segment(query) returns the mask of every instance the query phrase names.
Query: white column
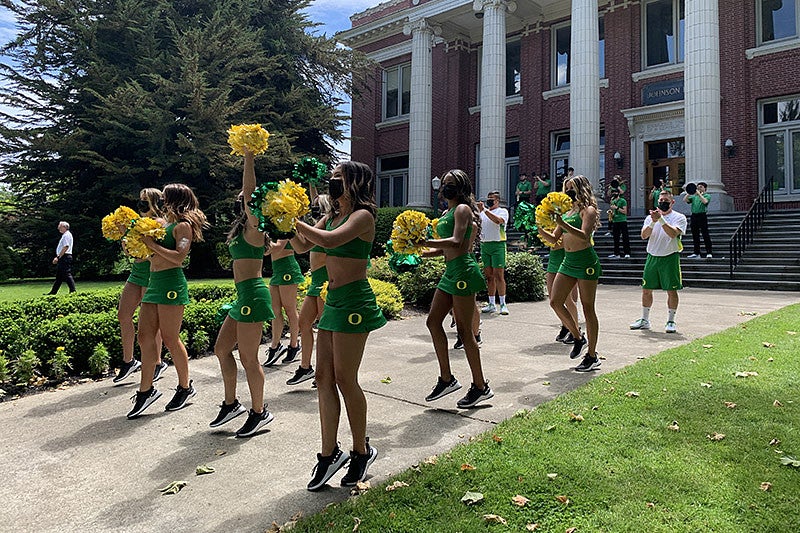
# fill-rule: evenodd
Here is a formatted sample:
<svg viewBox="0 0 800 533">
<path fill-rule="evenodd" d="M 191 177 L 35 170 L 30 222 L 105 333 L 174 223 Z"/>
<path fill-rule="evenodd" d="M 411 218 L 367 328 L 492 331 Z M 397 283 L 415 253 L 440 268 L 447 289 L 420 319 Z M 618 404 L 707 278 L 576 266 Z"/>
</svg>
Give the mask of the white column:
<svg viewBox="0 0 800 533">
<path fill-rule="evenodd" d="M 481 198 L 485 198 L 487 191 L 500 190 L 502 196 L 507 198 L 509 193 L 506 189 L 505 170 L 506 109 L 506 11 L 513 12 L 516 8 L 516 2 L 504 0 L 474 0 L 473 5 L 474 12 L 483 12 L 483 36 L 480 111 L 481 115 L 480 148 L 479 162 L 480 168 L 476 194 Z"/>
<path fill-rule="evenodd" d="M 722 144 L 721 137 L 719 19 L 718 0 L 686 0 L 685 23 L 686 32 L 685 43 L 685 121 L 686 177 L 687 182 L 705 181 L 712 196 L 711 210 L 732 210 L 732 200 L 727 194 L 721 179 L 721 158 Z"/>
<path fill-rule="evenodd" d="M 599 160 L 600 146 L 599 142 L 600 120 L 598 0 L 573 0 L 571 13 L 570 86 L 570 166 L 574 168 L 576 175 L 582 174 L 588 177 L 599 197 Z"/>
<path fill-rule="evenodd" d="M 410 99 L 409 150 L 408 205 L 418 207 L 430 207 L 431 203 L 432 112 L 432 53 L 433 39 L 440 31 L 438 27 L 432 27 L 424 18 L 406 23 L 404 33 L 412 36 L 411 89 Z"/>
</svg>

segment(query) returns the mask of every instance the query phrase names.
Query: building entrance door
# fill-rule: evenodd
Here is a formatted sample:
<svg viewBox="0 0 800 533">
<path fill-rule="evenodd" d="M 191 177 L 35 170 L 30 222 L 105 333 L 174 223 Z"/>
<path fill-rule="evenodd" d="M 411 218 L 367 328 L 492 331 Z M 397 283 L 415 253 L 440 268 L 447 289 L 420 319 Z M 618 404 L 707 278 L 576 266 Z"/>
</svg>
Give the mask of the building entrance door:
<svg viewBox="0 0 800 533">
<path fill-rule="evenodd" d="M 662 182 L 668 186 L 674 195 L 679 194 L 685 183 L 685 143 L 683 138 L 672 139 L 645 143 L 645 162 L 646 168 L 644 194 L 644 204 L 648 210 L 655 208 L 654 201 L 652 195 L 655 186 L 660 186 Z"/>
</svg>

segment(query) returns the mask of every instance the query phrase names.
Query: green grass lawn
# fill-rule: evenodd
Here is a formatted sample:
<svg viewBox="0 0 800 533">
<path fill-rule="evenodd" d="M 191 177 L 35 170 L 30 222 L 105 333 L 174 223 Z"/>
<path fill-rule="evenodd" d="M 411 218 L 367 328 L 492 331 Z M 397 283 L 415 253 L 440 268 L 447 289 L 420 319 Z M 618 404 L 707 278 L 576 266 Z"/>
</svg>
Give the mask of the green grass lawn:
<svg viewBox="0 0 800 533">
<path fill-rule="evenodd" d="M 800 350 L 800 303 L 652 357 L 624 369 L 598 377 L 585 386 L 530 411 L 521 412 L 475 440 L 405 472 L 351 500 L 299 521 L 294 532 L 343 531 L 385 532 L 571 531 L 584 532 L 765 531 L 800 532 L 800 468 L 781 464 L 782 456 L 800 457 L 800 399 L 797 355 Z M 484 500 L 470 507 L 460 501 L 467 491 L 480 492 Z M 408 485 L 387 492 L 386 486 L 398 480 Z"/>
<path fill-rule="evenodd" d="M 52 288 L 53 280 L 34 281 L 28 281 L 16 283 L 0 284 L 0 302 L 5 301 L 11 301 L 24 300 L 42 296 Z M 122 287 L 125 281 L 76 281 L 77 292 Z M 189 280 L 189 284 L 204 283 L 233 286 L 233 278 L 222 278 L 220 279 L 203 279 Z M 68 289 L 64 283 L 61 288 L 59 294 L 64 295 L 68 294 Z"/>
</svg>

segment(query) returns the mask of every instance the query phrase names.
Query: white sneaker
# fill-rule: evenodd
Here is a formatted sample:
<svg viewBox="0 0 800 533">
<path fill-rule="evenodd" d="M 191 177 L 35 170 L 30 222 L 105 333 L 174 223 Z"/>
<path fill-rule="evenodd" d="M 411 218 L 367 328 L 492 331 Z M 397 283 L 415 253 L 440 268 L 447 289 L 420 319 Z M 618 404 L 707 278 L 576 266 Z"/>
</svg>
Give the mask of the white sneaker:
<svg viewBox="0 0 800 533">
<path fill-rule="evenodd" d="M 686 258 L 691 259 L 696 259 L 700 258 L 700 255 L 698 254 L 691 254 Z"/>
<path fill-rule="evenodd" d="M 676 327 L 676 323 L 673 321 L 668 321 L 665 326 L 665 332 L 668 333 L 676 333 L 677 331 Z"/>
<path fill-rule="evenodd" d="M 619 256 L 615 254 L 611 254 L 607 256 L 608 258 L 615 259 L 619 258 L 621 256 Z"/>
<path fill-rule="evenodd" d="M 496 306 L 490 303 L 481 308 L 481 312 L 484 313 L 492 313 L 496 311 Z"/>
<path fill-rule="evenodd" d="M 645 318 L 640 318 L 633 322 L 629 326 L 631 330 L 650 329 L 651 326 L 649 320 L 643 319 Z"/>
<path fill-rule="evenodd" d="M 506 305 L 505 304 L 501 304 L 500 307 L 500 314 L 503 315 L 509 315 L 509 311 Z"/>
<path fill-rule="evenodd" d="M 631 258 L 631 255 L 630 254 L 626 254 L 625 253 L 624 258 Z"/>
<path fill-rule="evenodd" d="M 709 259 L 713 258 L 712 254 L 708 254 L 707 253 L 706 258 Z"/>
</svg>

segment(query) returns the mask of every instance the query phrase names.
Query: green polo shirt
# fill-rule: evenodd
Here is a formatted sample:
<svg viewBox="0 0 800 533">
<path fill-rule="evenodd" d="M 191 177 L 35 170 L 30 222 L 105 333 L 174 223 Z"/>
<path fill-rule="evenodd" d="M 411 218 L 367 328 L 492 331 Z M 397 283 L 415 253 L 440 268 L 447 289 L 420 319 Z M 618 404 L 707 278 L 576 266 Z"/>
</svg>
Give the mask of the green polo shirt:
<svg viewBox="0 0 800 533">
<path fill-rule="evenodd" d="M 537 182 L 537 187 L 536 196 L 546 196 L 550 191 L 550 181 L 546 180 L 543 182 Z"/>
<path fill-rule="evenodd" d="M 700 198 L 700 193 L 688 196 L 691 206 L 691 213 L 694 214 L 707 213 L 707 204 L 703 203 Z M 704 193 L 701 195 L 708 201 L 710 201 L 710 194 Z"/>
<path fill-rule="evenodd" d="M 613 222 L 627 222 L 627 214 L 621 212 L 618 210 L 614 211 Z M 620 197 L 615 200 L 611 200 L 611 205 L 614 205 L 621 209 L 627 207 L 627 202 L 624 198 Z"/>
</svg>

